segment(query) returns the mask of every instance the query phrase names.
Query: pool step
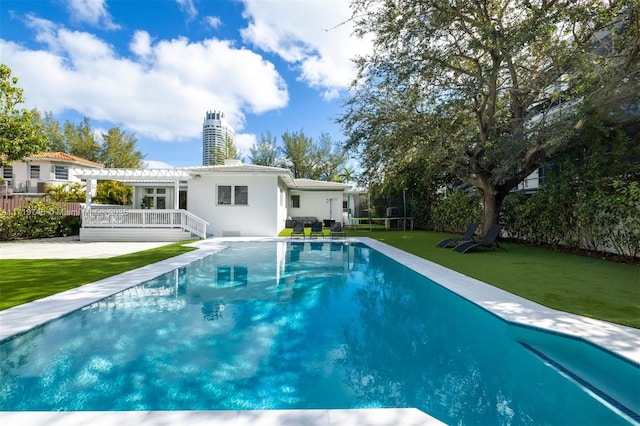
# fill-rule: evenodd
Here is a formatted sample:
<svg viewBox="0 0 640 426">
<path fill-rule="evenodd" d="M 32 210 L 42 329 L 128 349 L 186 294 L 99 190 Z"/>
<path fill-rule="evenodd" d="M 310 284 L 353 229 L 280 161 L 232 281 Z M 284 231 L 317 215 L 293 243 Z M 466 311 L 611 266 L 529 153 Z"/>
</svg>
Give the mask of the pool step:
<svg viewBox="0 0 640 426">
<path fill-rule="evenodd" d="M 594 364 L 591 359 L 566 348 L 535 345 L 530 342 L 518 341 L 522 346 L 560 373 L 574 382 L 617 411 L 633 423 L 640 423 L 640 401 L 638 401 L 638 378 L 640 371 L 632 365 L 625 365 L 625 361 L 621 360 L 619 365 L 603 364 Z M 579 345 L 582 342 L 575 342 Z"/>
</svg>

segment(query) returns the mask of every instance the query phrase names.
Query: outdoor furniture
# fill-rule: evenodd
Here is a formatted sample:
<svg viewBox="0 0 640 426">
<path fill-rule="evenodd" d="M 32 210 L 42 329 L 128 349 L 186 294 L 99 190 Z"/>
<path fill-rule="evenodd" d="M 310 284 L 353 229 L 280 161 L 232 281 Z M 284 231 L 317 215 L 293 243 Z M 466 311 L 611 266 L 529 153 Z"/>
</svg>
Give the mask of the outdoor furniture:
<svg viewBox="0 0 640 426">
<path fill-rule="evenodd" d="M 342 237 L 346 237 L 346 233 L 344 232 L 342 228 L 342 224 L 339 222 L 335 222 L 331 227 L 330 236 L 333 238 L 340 236 Z"/>
<path fill-rule="evenodd" d="M 316 222 L 318 220 L 317 217 L 307 216 L 299 216 L 297 217 L 292 217 L 291 219 L 296 222 L 301 222 L 303 223 L 305 227 L 310 227 L 312 223 Z"/>
<path fill-rule="evenodd" d="M 470 241 L 464 242 L 454 247 L 453 250 L 462 253 L 466 253 L 469 251 L 479 247 L 484 248 L 491 248 L 495 245 L 496 247 L 501 248 L 496 240 L 500 233 L 503 225 L 497 224 L 493 224 L 480 242 Z"/>
<path fill-rule="evenodd" d="M 329 228 L 335 223 L 335 220 L 333 219 L 323 219 L 323 226 Z"/>
<path fill-rule="evenodd" d="M 316 237 L 324 237 L 323 229 L 323 225 L 321 222 L 317 221 L 311 224 L 311 229 L 309 237 L 311 238 Z"/>
<path fill-rule="evenodd" d="M 296 222 L 293 227 L 291 234 L 291 238 L 296 237 L 300 237 L 305 238 L 304 222 Z"/>
<path fill-rule="evenodd" d="M 474 237 L 478 224 L 476 223 L 469 223 L 466 230 L 462 236 L 454 238 L 448 238 L 443 240 L 439 242 L 434 246 L 438 247 L 443 248 L 447 247 L 451 245 L 456 245 L 460 244 L 464 242 L 475 242 Z"/>
</svg>

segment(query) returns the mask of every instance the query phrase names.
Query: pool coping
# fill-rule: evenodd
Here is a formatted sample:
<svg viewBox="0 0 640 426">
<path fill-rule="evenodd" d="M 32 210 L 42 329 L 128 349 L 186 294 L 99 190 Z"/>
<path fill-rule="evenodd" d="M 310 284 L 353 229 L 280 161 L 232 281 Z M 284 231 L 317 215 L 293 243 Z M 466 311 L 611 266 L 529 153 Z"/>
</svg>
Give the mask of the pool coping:
<svg viewBox="0 0 640 426">
<path fill-rule="evenodd" d="M 548 308 L 371 238 L 365 237 L 351 237 L 342 239 L 320 238 L 311 241 L 327 241 L 360 242 L 413 270 L 508 322 L 577 338 L 603 348 L 621 358 L 640 365 L 640 330 L 585 317 Z M 218 424 L 250 424 L 260 418 L 260 424 L 301 424 L 317 425 L 332 424 L 403 424 L 429 425 L 442 424 L 438 420 L 416 409 L 421 415 L 399 409 L 374 409 L 364 410 L 267 410 L 260 414 L 261 410 L 252 411 L 130 412 L 61 412 L 0 412 L 0 420 L 24 420 L 30 424 L 50 424 L 56 421 L 62 421 L 66 424 L 85 424 L 88 416 L 95 414 L 91 419 L 92 423 L 103 424 L 131 423 L 132 418 L 135 424 L 181 423 L 196 424 L 214 421 Z M 224 249 L 230 242 L 251 241 L 301 241 L 296 239 L 267 237 L 261 238 L 234 237 L 209 239 L 191 243 L 197 250 L 25 304 L 14 307 L 0 312 L 0 341 L 10 338 L 109 296 Z M 173 417 L 178 420 L 167 422 Z"/>
</svg>

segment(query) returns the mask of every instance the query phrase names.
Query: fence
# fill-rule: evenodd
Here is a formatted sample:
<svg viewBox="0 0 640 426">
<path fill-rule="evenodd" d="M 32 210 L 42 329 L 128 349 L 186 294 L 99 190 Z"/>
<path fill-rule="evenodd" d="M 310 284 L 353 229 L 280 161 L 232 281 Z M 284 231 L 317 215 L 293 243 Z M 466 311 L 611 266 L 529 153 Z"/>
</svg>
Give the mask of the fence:
<svg viewBox="0 0 640 426">
<path fill-rule="evenodd" d="M 29 204 L 31 200 L 25 199 L 19 199 L 12 198 L 8 199 L 0 199 L 0 210 L 11 211 L 15 210 L 15 209 Z M 65 209 L 65 216 L 80 216 L 81 210 L 81 203 L 75 202 L 53 202 L 56 204 Z"/>
</svg>

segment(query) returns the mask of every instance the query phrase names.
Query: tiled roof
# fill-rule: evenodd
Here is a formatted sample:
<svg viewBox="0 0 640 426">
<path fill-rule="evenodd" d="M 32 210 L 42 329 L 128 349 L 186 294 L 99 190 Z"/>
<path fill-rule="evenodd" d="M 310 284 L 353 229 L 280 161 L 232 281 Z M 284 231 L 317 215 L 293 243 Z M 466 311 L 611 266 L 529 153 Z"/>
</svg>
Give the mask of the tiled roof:
<svg viewBox="0 0 640 426">
<path fill-rule="evenodd" d="M 99 163 L 76 156 L 67 153 L 61 152 L 40 152 L 42 153 L 33 154 L 26 158 L 31 159 L 36 159 L 34 158 L 43 159 L 59 160 L 66 161 L 70 161 L 84 164 L 96 167 L 104 167 L 104 165 Z"/>
</svg>

